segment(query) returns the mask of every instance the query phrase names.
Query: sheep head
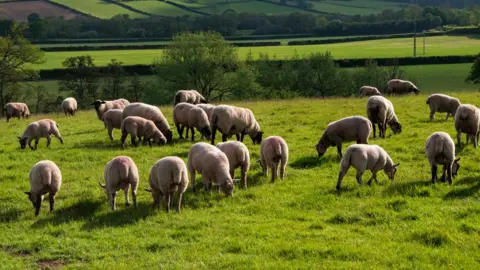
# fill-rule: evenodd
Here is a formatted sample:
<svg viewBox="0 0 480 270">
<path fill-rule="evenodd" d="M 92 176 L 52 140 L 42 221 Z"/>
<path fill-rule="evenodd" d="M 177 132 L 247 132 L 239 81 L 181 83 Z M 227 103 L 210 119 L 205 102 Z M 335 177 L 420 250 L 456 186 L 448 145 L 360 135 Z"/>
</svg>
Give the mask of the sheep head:
<svg viewBox="0 0 480 270">
<path fill-rule="evenodd" d="M 397 163 L 390 167 L 391 166 L 385 166 L 384 170 L 387 175 L 388 175 L 389 179 L 393 181 L 396 173 L 397 172 L 397 168 L 400 164 L 401 163 Z"/>
<path fill-rule="evenodd" d="M 21 149 L 25 149 L 27 144 L 27 141 L 28 137 L 23 137 L 25 138 L 19 137 L 17 137 L 19 141 Z"/>
<path fill-rule="evenodd" d="M 28 197 L 32 204 L 35 209 L 35 216 L 38 216 L 40 210 L 42 199 L 42 195 L 29 192 L 24 192 Z"/>
<path fill-rule="evenodd" d="M 262 141 L 263 136 L 264 132 L 260 131 L 259 131 L 254 135 L 249 135 L 251 138 L 254 145 L 256 144 L 260 144 Z"/>
<path fill-rule="evenodd" d="M 457 176 L 459 168 L 460 168 L 460 164 L 457 162 L 461 159 L 460 158 L 456 158 L 453 163 L 452 168 L 452 176 L 455 177 Z"/>
<path fill-rule="evenodd" d="M 389 123 L 389 125 L 392 130 L 394 134 L 398 134 L 402 132 L 402 125 L 398 122 L 392 122 L 394 123 Z"/>
</svg>

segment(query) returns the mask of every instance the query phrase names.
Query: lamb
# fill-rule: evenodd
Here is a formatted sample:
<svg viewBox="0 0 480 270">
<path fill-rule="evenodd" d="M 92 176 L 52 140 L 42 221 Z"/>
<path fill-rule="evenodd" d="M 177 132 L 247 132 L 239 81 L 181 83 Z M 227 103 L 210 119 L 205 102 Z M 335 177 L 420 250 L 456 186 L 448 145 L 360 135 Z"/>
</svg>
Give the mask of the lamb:
<svg viewBox="0 0 480 270">
<path fill-rule="evenodd" d="M 373 131 L 374 139 L 376 136 L 376 128 L 375 124 L 378 124 L 379 131 L 379 135 L 381 138 L 385 138 L 386 126 L 388 124 L 392 130 L 394 134 L 401 133 L 402 129 L 402 125 L 399 123 L 398 118 L 395 113 L 393 104 L 387 99 L 382 96 L 373 96 L 368 99 L 366 108 L 367 112 L 368 118 L 373 124 Z"/>
<path fill-rule="evenodd" d="M 178 132 L 181 139 L 183 139 L 183 129 L 187 126 L 187 138 L 188 136 L 188 131 L 190 128 L 192 135 L 192 141 L 194 141 L 194 128 L 198 129 L 202 135 L 202 139 L 205 135 L 209 140 L 211 135 L 210 128 L 210 124 L 206 114 L 202 109 L 191 104 L 182 102 L 177 104 L 174 108 L 173 113 L 173 120 L 176 126 Z"/>
<path fill-rule="evenodd" d="M 457 109 L 455 116 L 455 128 L 457 132 L 457 136 L 458 146 L 461 147 L 461 133 L 466 133 L 467 137 L 466 143 L 468 144 L 469 137 L 471 137 L 476 149 L 478 145 L 479 134 L 480 130 L 479 125 L 480 127 L 480 109 L 473 105 L 469 104 L 461 104 Z"/>
<path fill-rule="evenodd" d="M 194 90 L 178 90 L 175 96 L 174 105 L 175 107 L 178 103 L 183 102 L 194 104 L 204 103 L 208 103 L 208 102 L 198 91 Z"/>
<path fill-rule="evenodd" d="M 168 123 L 166 119 L 158 107 L 142 103 L 136 102 L 138 103 L 132 103 L 125 107 L 123 112 L 122 119 L 124 119 L 129 116 L 136 116 L 144 118 L 153 121 L 157 127 L 166 138 L 168 143 L 172 141 L 173 134 Z"/>
<path fill-rule="evenodd" d="M 241 177 L 243 186 L 246 190 L 247 186 L 247 175 L 249 170 L 250 164 L 250 155 L 248 149 L 242 142 L 234 141 L 227 142 L 219 143 L 215 146 L 219 149 L 224 153 L 225 153 L 228 159 L 230 168 L 230 176 L 234 179 L 234 169 L 241 167 Z"/>
<path fill-rule="evenodd" d="M 277 173 L 279 162 L 280 164 L 280 179 L 283 180 L 285 172 L 286 165 L 288 161 L 288 153 L 289 153 L 287 144 L 283 138 L 279 136 L 270 136 L 264 140 L 261 144 L 260 151 L 260 163 L 263 170 L 263 173 L 266 177 L 268 173 L 268 168 L 271 168 L 272 172 L 272 177 L 271 182 L 273 183 L 277 177 Z"/>
<path fill-rule="evenodd" d="M 193 186 L 193 192 L 196 192 L 195 181 L 196 171 L 202 174 L 203 185 L 205 190 L 209 191 L 211 190 L 212 182 L 222 190 L 226 196 L 232 196 L 234 186 L 233 181 L 229 172 L 230 168 L 229 162 L 227 156 L 220 150 L 214 146 L 207 143 L 200 142 L 193 145 L 189 150 L 187 166 Z"/>
<path fill-rule="evenodd" d="M 208 119 L 210 119 L 214 108 L 215 108 L 215 105 L 210 104 L 206 103 L 199 103 L 201 104 L 197 104 L 196 106 L 202 108 L 205 112 L 207 115 Z"/>
<path fill-rule="evenodd" d="M 246 108 L 242 108 L 228 105 L 219 105 L 214 108 L 210 119 L 211 133 L 211 144 L 214 145 L 217 128 L 222 134 L 222 141 L 225 142 L 228 136 L 236 135 L 237 139 L 242 142 L 245 134 L 248 134 L 252 140 L 254 145 L 255 143 L 261 144 L 263 133 L 260 129 L 260 126 L 256 120 L 252 111 Z"/>
<path fill-rule="evenodd" d="M 134 146 L 137 146 L 136 139 L 138 137 L 143 137 L 144 144 L 147 143 L 152 146 L 151 140 L 152 140 L 159 145 L 162 145 L 166 143 L 166 139 L 159 129 L 155 125 L 153 121 L 141 117 L 133 116 L 129 116 L 124 119 L 121 124 L 122 135 L 121 139 L 122 145 L 125 149 L 125 140 L 129 133 L 131 137 L 131 141 Z"/>
<path fill-rule="evenodd" d="M 64 99 L 61 104 L 62 109 L 64 112 L 67 117 L 69 113 L 72 116 L 74 116 L 76 111 L 77 111 L 77 102 L 73 97 L 69 97 L 65 99 Z"/>
<path fill-rule="evenodd" d="M 17 117 L 19 120 L 21 116 L 24 120 L 26 118 L 28 119 L 30 115 L 30 112 L 28 106 L 24 103 L 14 102 L 10 102 L 5 105 L 4 109 L 7 121 L 8 123 L 10 118 Z"/>
<path fill-rule="evenodd" d="M 109 138 L 113 141 L 113 129 L 121 129 L 122 119 L 123 110 L 121 109 L 113 109 L 109 110 L 103 114 L 102 119 L 104 123 L 108 130 L 108 134 Z"/>
<path fill-rule="evenodd" d="M 164 196 L 166 200 L 166 211 L 170 212 L 170 204 L 173 199 L 173 195 L 176 191 L 178 195 L 178 202 L 176 211 L 180 212 L 182 198 L 182 194 L 186 191 L 189 181 L 185 163 L 180 157 L 169 156 L 161 159 L 156 162 L 151 169 L 149 177 L 149 184 L 152 189 L 145 189 L 152 193 L 154 204 L 159 208 L 161 208 L 161 200 Z"/>
<path fill-rule="evenodd" d="M 44 136 L 47 140 L 47 147 L 50 147 L 51 139 L 50 135 L 52 134 L 60 140 L 61 144 L 64 144 L 63 140 L 58 129 L 58 125 L 55 121 L 48 119 L 43 119 L 29 124 L 21 137 L 18 137 L 21 149 L 25 149 L 27 144 L 32 150 L 36 150 L 38 145 L 39 139 Z M 31 141 L 35 139 L 35 146 L 34 149 L 31 145 Z"/>
<path fill-rule="evenodd" d="M 418 95 L 420 92 L 417 87 L 416 85 L 409 81 L 397 79 L 391 79 L 387 84 L 387 94 L 407 94 L 412 92 Z"/>
<path fill-rule="evenodd" d="M 443 132 L 436 132 L 429 136 L 425 145 L 425 149 L 427 158 L 431 166 L 432 180 L 433 185 L 437 179 L 437 164 L 443 165 L 443 173 L 441 179 L 442 182 L 445 182 L 446 175 L 445 172 L 447 172 L 447 181 L 452 185 L 452 176 L 455 177 L 458 173 L 460 166 L 458 162 L 461 158 L 455 158 L 455 147 L 454 142 L 451 137 L 447 133 Z"/>
<path fill-rule="evenodd" d="M 342 142 L 355 141 L 362 144 L 368 144 L 368 139 L 370 134 L 372 130 L 372 125 L 370 121 L 366 118 L 361 116 L 354 116 L 350 117 L 343 118 L 334 122 L 329 123 L 317 145 L 315 146 L 319 157 L 322 157 L 330 146 L 337 146 L 337 153 L 339 157 L 342 157 Z"/>
<path fill-rule="evenodd" d="M 360 95 L 360 97 L 371 96 L 377 95 L 381 95 L 380 91 L 375 87 L 371 86 L 362 86 L 359 91 Z"/>
<path fill-rule="evenodd" d="M 356 144 L 348 147 L 340 163 L 340 170 L 336 187 L 337 191 L 341 188 L 341 184 L 344 177 L 351 165 L 357 169 L 356 178 L 359 185 L 363 185 L 362 176 L 367 169 L 372 172 L 372 176 L 368 182 L 370 186 L 373 179 L 378 183 L 377 177 L 376 175 L 378 171 L 383 169 L 388 176 L 393 182 L 395 174 L 400 163 L 394 164 L 394 163 L 389 155 L 382 147 L 375 145 Z"/>
<path fill-rule="evenodd" d="M 98 183 L 104 190 L 108 198 L 111 210 L 115 210 L 115 199 L 117 191 L 121 189 L 124 190 L 125 198 L 125 203 L 128 207 L 130 204 L 128 193 L 129 188 L 131 188 L 131 194 L 133 201 L 134 208 L 138 207 L 137 206 L 137 200 L 136 194 L 139 183 L 139 175 L 137 167 L 133 160 L 127 156 L 117 156 L 108 162 L 105 167 L 104 172 L 104 176 L 105 184 Z"/>
<path fill-rule="evenodd" d="M 118 100 L 105 101 L 103 100 L 97 100 L 90 105 L 94 105 L 97 115 L 98 119 L 101 120 L 104 113 L 111 109 L 124 109 L 126 106 L 122 101 Z"/>
<path fill-rule="evenodd" d="M 454 118 L 455 118 L 455 114 L 457 109 L 461 104 L 459 100 L 457 98 L 451 97 L 447 95 L 441 94 L 433 94 L 428 97 L 428 98 L 426 102 L 427 106 L 428 104 L 430 108 L 430 119 L 432 122 L 435 118 L 435 113 L 438 112 L 447 112 L 446 116 L 445 121 L 447 121 L 450 114 Z"/>
<path fill-rule="evenodd" d="M 28 198 L 32 203 L 35 210 L 35 216 L 38 216 L 43 198 L 44 194 L 49 193 L 50 212 L 54 212 L 54 207 L 56 195 L 60 189 L 62 182 L 62 176 L 60 170 L 57 165 L 53 162 L 49 160 L 42 160 L 34 165 L 31 170 L 29 174 L 30 184 L 30 191 L 24 194 L 28 195 Z"/>
</svg>

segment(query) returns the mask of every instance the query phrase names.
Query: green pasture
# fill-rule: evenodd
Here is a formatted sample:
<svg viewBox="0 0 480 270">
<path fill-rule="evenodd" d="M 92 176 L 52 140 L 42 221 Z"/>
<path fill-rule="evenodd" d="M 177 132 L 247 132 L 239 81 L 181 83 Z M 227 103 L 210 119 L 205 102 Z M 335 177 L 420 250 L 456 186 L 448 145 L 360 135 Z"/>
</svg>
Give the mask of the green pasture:
<svg viewBox="0 0 480 270">
<path fill-rule="evenodd" d="M 143 18 L 147 16 L 131 11 L 117 5 L 109 3 L 104 1 L 98 0 L 50 0 L 52 1 L 69 7 L 75 10 L 103 19 L 108 19 L 116 15 L 121 14 L 128 14 L 132 18 Z"/>
<path fill-rule="evenodd" d="M 182 9 L 164 2 L 153 0 L 148 1 L 134 1 L 124 2 L 124 4 L 141 11 L 146 12 L 150 14 L 167 16 L 176 17 L 181 17 L 186 15 L 195 16 L 199 16 L 199 15 L 184 9 Z"/>
<path fill-rule="evenodd" d="M 401 7 L 401 3 L 387 2 L 389 1 L 366 0 L 342 1 L 329 0 L 325 1 L 309 1 L 313 5 L 313 9 L 324 12 L 331 13 L 336 13 L 348 15 L 366 15 L 378 13 L 382 12 L 382 10 L 387 9 L 397 10 Z"/>
</svg>

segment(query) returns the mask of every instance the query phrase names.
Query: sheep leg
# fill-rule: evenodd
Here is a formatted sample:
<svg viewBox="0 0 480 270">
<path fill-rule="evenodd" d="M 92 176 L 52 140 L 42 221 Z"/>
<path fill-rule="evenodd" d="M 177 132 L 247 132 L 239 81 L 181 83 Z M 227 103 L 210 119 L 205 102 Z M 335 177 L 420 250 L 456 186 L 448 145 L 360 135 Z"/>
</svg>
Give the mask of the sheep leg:
<svg viewBox="0 0 480 270">
<path fill-rule="evenodd" d="M 436 112 L 432 111 L 430 113 L 430 121 L 434 121 L 435 119 L 435 113 Z M 447 119 L 448 117 L 448 112 L 447 114 Z"/>
<path fill-rule="evenodd" d="M 190 128 L 191 132 L 191 139 L 192 143 L 194 141 L 195 131 L 194 133 L 194 128 Z M 188 128 L 187 129 L 188 131 Z"/>
<path fill-rule="evenodd" d="M 188 138 L 189 136 L 189 127 L 186 126 L 182 126 L 182 135 L 183 133 L 183 129 L 186 127 L 186 133 L 185 138 Z"/>
<path fill-rule="evenodd" d="M 225 142 L 227 141 L 227 135 L 226 134 L 222 134 L 222 141 Z"/>
<path fill-rule="evenodd" d="M 115 204 L 116 192 L 114 192 L 110 194 L 110 206 L 111 210 L 115 210 L 116 206 L 115 208 Z"/>
<path fill-rule="evenodd" d="M 281 160 L 280 169 L 280 179 L 283 181 L 285 174 L 286 164 L 286 160 L 284 159 Z"/>
<path fill-rule="evenodd" d="M 337 142 L 336 145 L 337 149 L 337 153 L 340 158 L 342 158 L 343 154 L 342 156 L 342 146 L 341 142 Z"/>
<path fill-rule="evenodd" d="M 345 175 L 348 171 L 349 167 L 345 167 L 347 168 L 341 168 L 339 174 L 337 182 L 336 188 L 338 191 L 341 187 L 342 181 Z"/>
<path fill-rule="evenodd" d="M 457 139 L 458 147 L 461 147 L 461 132 L 459 131 L 457 131 Z"/>
<path fill-rule="evenodd" d="M 125 149 L 125 142 L 127 135 L 127 133 L 122 133 L 121 141 L 123 149 L 124 147 Z"/>
<path fill-rule="evenodd" d="M 124 191 L 125 199 L 125 205 L 128 206 L 130 205 L 129 196 L 128 198 L 128 193 L 130 186 L 130 184 L 129 184 L 125 187 Z M 133 190 L 132 191 L 133 193 Z"/>
<path fill-rule="evenodd" d="M 35 149 L 31 146 L 31 141 L 32 140 L 28 139 L 28 145 L 32 151 L 33 150 Z"/>
<path fill-rule="evenodd" d="M 432 165 L 431 167 L 431 171 L 432 179 L 431 177 L 432 184 L 435 184 L 435 182 L 437 179 L 437 170 L 438 166 L 436 165 Z"/>
<path fill-rule="evenodd" d="M 245 134 L 245 133 L 242 132 L 240 137 L 240 141 L 243 142 Z"/>
<path fill-rule="evenodd" d="M 170 212 L 170 206 L 173 195 L 173 193 L 169 192 L 167 195 L 167 202 L 166 209 L 167 213 Z"/>
<path fill-rule="evenodd" d="M 277 177 L 278 167 L 279 163 L 278 162 L 274 164 L 271 169 L 272 171 L 272 177 L 271 182 L 274 183 L 274 182 Z"/>
<path fill-rule="evenodd" d="M 241 137 L 240 139 L 240 134 L 235 134 L 237 142 L 238 141 L 240 141 Z"/>
<path fill-rule="evenodd" d="M 180 128 L 182 127 L 178 124 L 176 124 L 177 131 L 179 135 L 179 138 L 182 139 L 183 139 L 183 128 Z"/>
<path fill-rule="evenodd" d="M 51 143 L 51 137 L 50 136 L 46 136 L 47 142 L 47 149 L 50 145 Z"/>
<path fill-rule="evenodd" d="M 180 193 L 179 192 L 177 205 L 176 212 L 179 213 L 180 213 L 182 199 L 182 195 L 184 194 Z"/>
<path fill-rule="evenodd" d="M 473 136 L 474 143 L 474 147 L 477 148 L 478 146 L 478 134 Z"/>
<path fill-rule="evenodd" d="M 247 189 L 247 169 L 244 165 L 241 169 L 241 174 L 242 182 L 244 189 Z M 232 174 L 233 175 L 233 171 Z M 233 176 L 231 177 L 233 178 Z"/>
<path fill-rule="evenodd" d="M 446 122 L 448 120 L 449 116 L 450 113 L 447 112 L 445 120 Z"/>
<path fill-rule="evenodd" d="M 447 165 L 449 166 L 445 165 L 447 168 L 447 180 L 450 186 L 452 183 L 452 166 L 451 166 L 452 164 Z"/>
<path fill-rule="evenodd" d="M 215 141 L 216 132 L 217 130 L 216 126 L 213 126 L 212 124 L 211 129 L 211 144 L 214 145 Z"/>
<path fill-rule="evenodd" d="M 196 173 L 195 169 L 192 168 L 189 168 L 190 180 L 191 178 L 192 186 L 192 190 L 194 194 L 196 191 L 195 181 Z M 188 166 L 190 167 L 190 165 Z"/>
<path fill-rule="evenodd" d="M 136 191 L 133 187 L 131 192 L 133 203 L 135 210 L 137 207 L 137 196 Z"/>
<path fill-rule="evenodd" d="M 61 137 L 59 132 L 57 131 L 59 130 L 55 130 L 50 134 L 52 134 L 57 138 L 58 138 L 62 145 L 63 144 L 64 144 L 62 137 Z"/>
<path fill-rule="evenodd" d="M 112 142 L 114 140 L 113 135 L 113 126 L 108 126 L 108 135 Z"/>
<path fill-rule="evenodd" d="M 446 171 L 446 165 L 443 165 L 442 168 L 442 175 L 440 180 L 443 184 L 446 180 L 446 173 L 445 175 Z"/>
<path fill-rule="evenodd" d="M 35 144 L 34 149 L 37 150 L 38 145 L 39 141 L 39 137 L 35 138 Z"/>
<path fill-rule="evenodd" d="M 376 138 L 376 124 L 372 124 L 373 132 L 373 138 Z"/>
<path fill-rule="evenodd" d="M 357 170 L 356 177 L 357 182 L 360 186 L 363 185 L 362 176 L 364 172 L 363 170 Z"/>
<path fill-rule="evenodd" d="M 35 209 L 35 216 L 38 216 L 39 214 L 39 213 L 41 206 L 42 199 L 40 194 L 38 194 L 37 197 L 36 204 L 34 205 Z"/>
<path fill-rule="evenodd" d="M 266 160 L 265 161 L 262 157 L 260 163 L 260 164 L 262 168 L 263 174 L 265 177 L 268 176 L 268 171 Z"/>
<path fill-rule="evenodd" d="M 49 195 L 50 209 L 51 214 L 54 210 L 54 207 L 56 194 L 54 193 L 50 193 Z"/>
<path fill-rule="evenodd" d="M 138 146 L 136 142 L 136 136 L 132 135 L 131 136 L 131 142 L 136 148 Z"/>
</svg>

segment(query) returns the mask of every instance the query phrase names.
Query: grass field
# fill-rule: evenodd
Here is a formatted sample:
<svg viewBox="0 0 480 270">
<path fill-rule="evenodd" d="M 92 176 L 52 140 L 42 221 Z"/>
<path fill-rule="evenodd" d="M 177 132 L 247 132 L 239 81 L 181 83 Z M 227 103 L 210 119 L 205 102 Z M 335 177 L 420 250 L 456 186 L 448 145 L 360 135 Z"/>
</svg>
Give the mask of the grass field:
<svg viewBox="0 0 480 270">
<path fill-rule="evenodd" d="M 52 1 L 69 7 L 75 10 L 103 19 L 108 19 L 116 15 L 121 14 L 128 14 L 132 18 L 142 18 L 147 17 L 139 13 L 128 10 L 117 5 L 98 0 L 50 0 Z"/>
<path fill-rule="evenodd" d="M 392 2 L 373 0 L 364 0 L 346 1 L 342 1 L 328 0 L 319 2 L 315 1 L 309 2 L 313 5 L 313 9 L 324 12 L 331 13 L 338 13 L 348 15 L 366 15 L 378 13 L 385 9 L 390 9 L 395 10 L 400 8 L 401 4 Z"/>
<path fill-rule="evenodd" d="M 335 58 L 340 59 L 346 58 L 393 57 L 405 57 L 412 56 L 412 38 L 405 38 L 401 39 L 391 39 L 331 44 L 313 45 L 285 46 L 247 47 L 238 48 L 239 56 L 244 59 L 248 53 L 252 51 L 254 58 L 260 53 L 269 53 L 271 56 L 276 55 L 277 59 L 282 59 L 293 56 L 295 52 L 300 55 L 321 52 L 330 51 Z M 42 69 L 60 68 L 62 61 L 69 57 L 88 54 L 94 58 L 96 64 L 100 66 L 105 65 L 113 58 L 122 61 L 127 65 L 138 64 L 151 64 L 154 58 L 161 56 L 162 50 L 158 49 L 152 50 L 123 50 L 101 51 L 77 52 L 55 52 L 45 53 L 47 62 L 39 67 Z M 440 37 L 430 37 L 426 38 L 426 56 L 465 55 L 474 55 L 479 53 L 480 40 L 466 37 L 442 36 Z M 418 56 L 422 55 L 421 39 L 419 39 L 418 47 Z"/>
<path fill-rule="evenodd" d="M 391 98 L 404 128 L 402 134 L 392 135 L 388 129 L 386 139 L 370 139 L 369 143 L 382 145 L 395 161 L 401 163 L 394 182 L 388 180 L 384 173 L 379 173 L 380 185 L 358 187 L 355 180 L 355 170 L 351 169 L 345 178 L 341 192 L 334 191 L 339 167 L 335 149 L 329 149 L 325 156 L 319 160 L 313 146 L 329 122 L 350 115 L 365 115 L 366 98 L 280 101 L 233 103 L 252 109 L 266 135 L 282 135 L 289 144 L 290 156 L 286 179 L 272 184 L 260 174 L 260 166 L 255 162 L 259 157 L 259 147 L 246 140 L 253 161 L 248 179 L 249 190 L 235 189 L 233 198 L 201 192 L 194 196 L 190 187 L 184 195 L 182 214 L 153 210 L 150 194 L 145 191 L 149 170 L 155 161 L 167 155 L 177 155 L 185 159 L 192 142 L 177 141 L 172 145 L 151 148 L 145 147 L 121 149 L 118 141 L 110 142 L 102 124 L 92 111 L 81 112 L 73 119 L 58 115 L 46 115 L 24 120 L 0 123 L 0 156 L 3 161 L 0 165 L 0 197 L 3 205 L 0 211 L 0 260 L 4 268 L 35 268 L 53 266 L 88 269 L 96 268 L 151 268 L 161 266 L 167 268 L 243 269 L 250 268 L 305 268 L 432 269 L 445 268 L 476 269 L 479 265 L 480 218 L 478 170 L 479 151 L 470 145 L 457 152 L 462 166 L 452 186 L 440 183 L 430 185 L 430 170 L 424 154 L 424 144 L 427 137 L 435 131 L 447 131 L 451 136 L 455 135 L 452 120 L 429 122 L 425 95 Z M 133 158 L 139 168 L 141 180 L 138 195 L 139 209 L 123 206 L 123 196 L 120 191 L 116 212 L 109 211 L 106 197 L 96 182 L 102 180 L 104 164 L 117 155 L 127 155 Z M 48 214 L 48 203 L 44 204 L 38 218 L 33 217 L 33 209 L 23 192 L 29 189 L 28 172 L 35 163 L 43 159 L 50 159 L 58 164 L 63 174 L 63 185 L 57 197 L 56 212 Z M 50 149 L 45 148 L 46 141 L 42 139 L 36 152 L 18 149 L 16 138 L 30 121 L 47 117 L 57 120 L 66 145 L 54 139 Z M 480 105 L 480 96 L 476 93 L 452 93 L 465 102 Z M 165 107 L 161 109 L 170 120 L 172 107 Z M 368 171 L 364 176 L 364 182 L 371 176 Z"/>
<path fill-rule="evenodd" d="M 191 12 L 163 2 L 154 0 L 149 1 L 137 1 L 123 2 L 127 5 L 139 10 L 146 12 L 150 14 L 167 16 L 176 17 L 181 17 L 186 15 L 195 16 L 202 16 Z"/>
</svg>

